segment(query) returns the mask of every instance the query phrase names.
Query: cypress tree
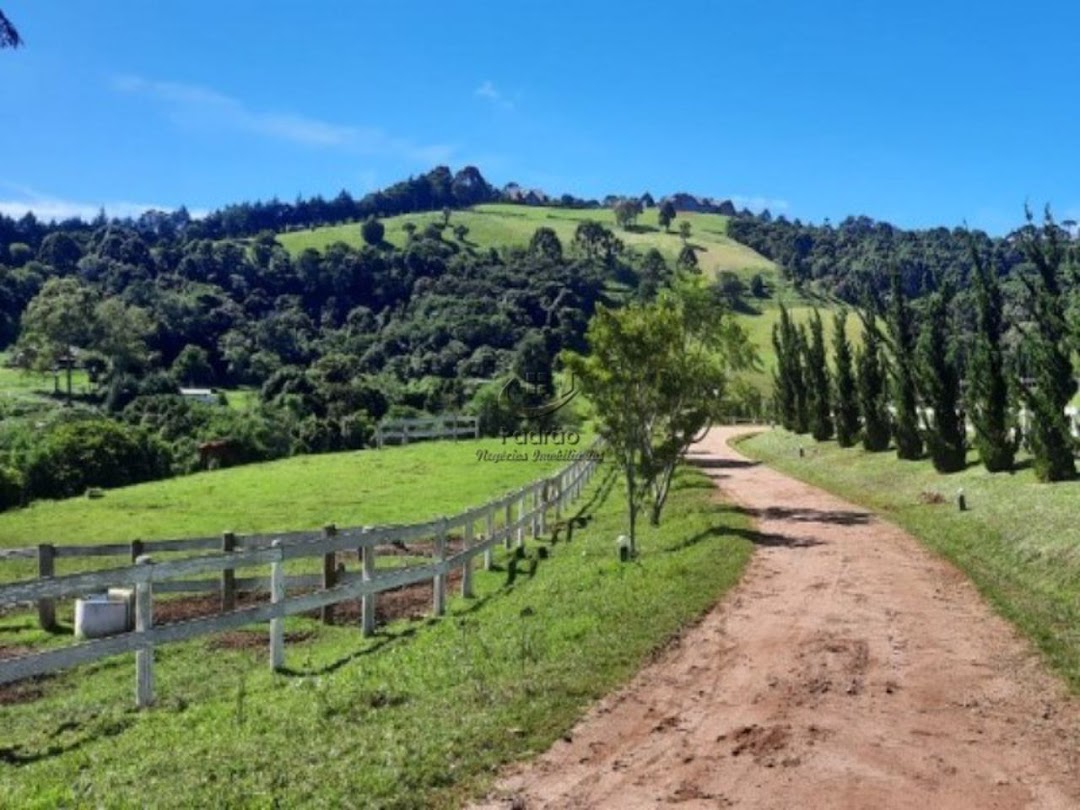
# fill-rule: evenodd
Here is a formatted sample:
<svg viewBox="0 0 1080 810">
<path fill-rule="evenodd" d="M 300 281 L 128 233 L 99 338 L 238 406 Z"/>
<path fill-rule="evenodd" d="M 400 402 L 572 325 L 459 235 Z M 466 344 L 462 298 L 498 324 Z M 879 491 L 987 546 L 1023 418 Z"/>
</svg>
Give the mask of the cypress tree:
<svg viewBox="0 0 1080 810">
<path fill-rule="evenodd" d="M 774 394 L 781 423 L 785 429 L 798 433 L 806 433 L 808 429 L 805 385 L 800 334 L 786 308 L 781 304 L 779 322 L 773 328 L 773 343 L 776 356 L 776 369 L 774 373 Z"/>
<path fill-rule="evenodd" d="M 865 318 L 865 341 L 857 355 L 858 378 L 857 382 L 859 406 L 863 421 L 862 440 L 864 449 L 870 452 L 880 452 L 888 449 L 890 438 L 890 419 L 887 404 L 887 390 L 880 335 L 872 310 Z"/>
<path fill-rule="evenodd" d="M 1033 466 L 1038 480 L 1046 482 L 1074 479 L 1076 475 L 1073 443 L 1065 410 L 1076 390 L 1071 359 L 1070 335 L 1062 289 L 1066 237 L 1046 209 L 1042 228 L 1035 227 L 1030 210 L 1026 212 L 1028 223 L 1020 232 L 1021 244 L 1035 272 L 1020 275 L 1028 291 L 1030 317 L 1034 324 L 1024 337 L 1034 374 L 1035 387 L 1022 391 L 1024 403 L 1032 413 L 1031 447 L 1034 458 Z"/>
<path fill-rule="evenodd" d="M 859 406 L 853 369 L 852 347 L 846 335 L 846 311 L 841 311 L 835 314 L 834 323 L 835 402 L 837 443 L 842 447 L 852 447 L 858 439 L 859 427 Z"/>
<path fill-rule="evenodd" d="M 893 427 L 898 458 L 909 460 L 920 459 L 923 453 L 923 445 L 918 426 L 916 377 L 915 370 L 915 335 L 912 314 L 902 287 L 899 271 L 894 268 L 890 276 L 891 296 L 889 304 L 888 323 L 893 355 L 893 400 L 896 411 Z"/>
<path fill-rule="evenodd" d="M 832 400 L 830 386 L 830 376 L 827 363 L 822 321 L 819 313 L 815 307 L 810 324 L 810 338 L 807 348 L 804 364 L 808 379 L 810 433 L 816 441 L 824 441 L 832 438 L 834 430 L 832 411 Z"/>
<path fill-rule="evenodd" d="M 793 431 L 797 422 L 795 394 L 796 386 L 790 362 L 789 352 L 791 324 L 786 308 L 781 304 L 779 322 L 773 326 L 772 339 L 776 360 L 776 367 L 773 374 L 774 386 L 774 397 L 780 423 L 785 429 Z"/>
<path fill-rule="evenodd" d="M 966 435 L 964 418 L 958 411 L 960 403 L 959 373 L 954 355 L 949 346 L 949 306 L 952 296 L 952 289 L 946 284 L 941 291 L 932 295 L 917 346 L 919 385 L 924 401 L 932 411 L 926 418 L 926 444 L 934 467 L 940 474 L 962 471 L 966 465 Z"/>
<path fill-rule="evenodd" d="M 1012 470 L 1019 441 L 1015 433 L 1015 420 L 1012 413 L 1013 404 L 1005 367 L 1005 357 L 1002 340 L 1005 330 L 1002 292 L 995 272 L 985 264 L 972 242 L 971 249 L 974 271 L 974 288 L 977 311 L 977 327 L 967 377 L 966 403 L 975 430 L 974 443 L 984 467 L 991 473 Z"/>
<path fill-rule="evenodd" d="M 810 431 L 810 414 L 809 369 L 805 361 L 808 343 L 805 327 L 801 323 L 796 329 L 793 325 L 793 338 L 791 342 L 789 361 L 791 365 L 795 396 L 795 413 L 796 417 L 795 432 L 803 435 Z"/>
</svg>

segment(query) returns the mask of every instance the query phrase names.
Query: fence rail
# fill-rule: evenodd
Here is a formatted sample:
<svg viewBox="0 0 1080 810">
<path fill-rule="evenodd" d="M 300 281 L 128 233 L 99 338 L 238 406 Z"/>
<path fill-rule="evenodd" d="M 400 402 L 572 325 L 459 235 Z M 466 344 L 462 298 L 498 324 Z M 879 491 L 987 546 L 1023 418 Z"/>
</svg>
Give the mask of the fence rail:
<svg viewBox="0 0 1080 810">
<path fill-rule="evenodd" d="M 460 437 L 479 438 L 479 417 L 454 414 L 446 414 L 432 417 L 405 418 L 384 420 L 376 426 L 376 447 L 381 448 L 389 441 L 395 441 L 400 444 L 406 444 L 417 439 L 440 438 L 450 438 L 455 440 Z"/>
<path fill-rule="evenodd" d="M 222 537 L 93 546 L 55 546 L 44 543 L 36 549 L 8 549 L 10 557 L 38 555 L 39 564 L 50 572 L 35 580 L 0 585 L 0 607 L 37 601 L 41 622 L 55 623 L 55 600 L 113 588 L 131 587 L 135 593 L 135 631 L 0 661 L 0 684 L 49 673 L 128 652 L 136 651 L 136 703 L 140 708 L 154 702 L 153 647 L 261 622 L 270 622 L 270 666 L 276 671 L 284 666 L 283 618 L 320 609 L 325 622 L 336 603 L 361 599 L 361 628 L 365 636 L 375 631 L 375 597 L 381 592 L 427 581 L 433 582 L 433 614 L 445 612 L 449 574 L 461 569 L 461 595 L 471 597 L 474 560 L 482 555 L 485 568 L 491 568 L 493 548 L 501 542 L 507 549 L 548 532 L 548 513 L 553 510 L 557 526 L 566 508 L 578 498 L 598 468 L 598 443 L 552 477 L 537 480 L 494 500 L 454 515 L 416 524 L 342 528 L 327 526 L 321 531 L 242 537 L 226 532 Z M 153 623 L 153 594 L 218 590 L 223 598 L 220 615 L 161 625 Z M 432 540 L 432 563 L 376 570 L 375 550 L 378 546 L 419 540 Z M 135 554 L 131 565 L 56 577 L 50 569 L 56 557 L 85 557 L 103 555 Z M 323 575 L 285 576 L 284 564 L 292 559 L 323 557 Z M 235 593 L 239 588 L 269 589 L 272 602 L 252 607 L 235 608 Z M 214 550 L 218 553 L 156 563 L 154 551 Z M 350 573 L 337 565 L 337 552 L 358 551 L 360 571 Z M 235 578 L 235 570 L 266 565 L 270 566 L 268 577 Z M 287 596 L 287 588 L 316 587 L 314 592 Z M 460 537 L 460 549 L 450 553 L 449 538 Z M 194 580 L 190 577 L 217 573 L 218 579 Z"/>
</svg>

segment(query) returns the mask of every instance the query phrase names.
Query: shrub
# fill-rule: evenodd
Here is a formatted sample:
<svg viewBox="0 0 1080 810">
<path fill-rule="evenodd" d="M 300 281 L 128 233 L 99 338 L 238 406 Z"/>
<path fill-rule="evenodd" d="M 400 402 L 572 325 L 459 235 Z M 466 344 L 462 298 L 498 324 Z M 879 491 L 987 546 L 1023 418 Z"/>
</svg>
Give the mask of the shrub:
<svg viewBox="0 0 1080 810">
<path fill-rule="evenodd" d="M 108 419 L 87 419 L 57 425 L 48 432 L 40 444 L 30 454 L 25 471 L 26 489 L 32 497 L 64 498 L 83 493 L 90 487 L 117 487 L 169 476 L 171 456 L 164 444 L 142 431 Z"/>
<path fill-rule="evenodd" d="M 0 512 L 21 505 L 23 497 L 23 478 L 18 471 L 10 467 L 0 466 Z"/>
</svg>

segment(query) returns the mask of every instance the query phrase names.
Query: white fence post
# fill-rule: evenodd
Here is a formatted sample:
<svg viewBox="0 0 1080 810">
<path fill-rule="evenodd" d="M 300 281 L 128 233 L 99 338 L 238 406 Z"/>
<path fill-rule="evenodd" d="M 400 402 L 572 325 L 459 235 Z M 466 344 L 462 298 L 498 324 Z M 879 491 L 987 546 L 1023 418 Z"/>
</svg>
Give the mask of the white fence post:
<svg viewBox="0 0 1080 810">
<path fill-rule="evenodd" d="M 518 494 L 518 507 L 517 511 L 518 519 L 518 526 L 516 532 L 517 547 L 524 548 L 525 532 L 526 498 L 526 490 L 523 486 Z"/>
<path fill-rule="evenodd" d="M 152 632 L 153 622 L 152 597 L 152 577 L 151 568 L 153 561 L 149 555 L 140 555 L 136 560 L 137 565 L 146 567 L 146 575 L 136 582 L 135 617 L 135 629 L 137 633 L 146 634 Z M 153 647 L 151 642 L 144 641 L 136 651 L 136 702 L 138 709 L 149 707 L 154 701 Z"/>
<path fill-rule="evenodd" d="M 462 596 L 466 598 L 470 598 L 474 597 L 472 576 L 473 570 L 473 557 L 469 556 L 464 560 L 462 580 Z M 472 547 L 474 536 L 474 520 L 470 519 L 465 523 L 464 530 L 464 548 L 466 551 Z"/>
<path fill-rule="evenodd" d="M 280 671 L 284 666 L 284 617 L 280 616 L 270 619 L 270 666 L 272 671 Z M 285 600 L 285 580 L 283 558 L 280 539 L 276 539 L 271 544 L 272 548 L 278 549 L 278 554 L 271 564 L 271 603 L 280 604 Z"/>
<path fill-rule="evenodd" d="M 490 505 L 487 510 L 485 532 L 485 540 L 490 541 L 494 535 L 495 517 L 495 509 L 494 505 Z M 493 547 L 489 544 L 484 553 L 484 570 L 491 570 L 493 563 Z"/>
<path fill-rule="evenodd" d="M 445 613 L 446 599 L 446 575 L 440 571 L 435 576 L 433 582 L 433 611 L 435 616 L 441 616 Z M 437 565 L 443 563 L 446 558 L 447 528 L 448 520 L 444 517 L 439 522 L 438 532 L 435 541 L 435 557 Z"/>
<path fill-rule="evenodd" d="M 375 624 L 376 593 L 365 593 L 361 600 L 361 616 L 362 632 L 365 637 L 374 634 Z M 369 544 L 364 544 L 361 549 L 362 581 L 370 582 L 374 576 L 375 566 L 375 547 Z M 370 532 L 370 527 L 363 527 L 362 536 Z"/>
</svg>

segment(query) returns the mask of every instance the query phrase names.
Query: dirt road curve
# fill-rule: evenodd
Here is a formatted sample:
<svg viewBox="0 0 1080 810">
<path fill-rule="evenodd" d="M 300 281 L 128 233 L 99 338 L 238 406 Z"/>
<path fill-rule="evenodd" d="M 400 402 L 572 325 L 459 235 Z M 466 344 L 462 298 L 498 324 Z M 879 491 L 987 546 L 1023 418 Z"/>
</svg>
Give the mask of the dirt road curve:
<svg viewBox="0 0 1080 810">
<path fill-rule="evenodd" d="M 910 536 L 844 501 L 743 458 L 725 444 L 737 431 L 717 428 L 692 453 L 728 499 L 756 516 L 758 549 L 743 582 L 697 626 L 625 688 L 594 707 L 566 741 L 502 779 L 484 808 L 652 807 L 845 808 L 1080 808 L 1080 708 L 1005 621 L 993 614 L 962 575 L 921 548 Z"/>
</svg>

